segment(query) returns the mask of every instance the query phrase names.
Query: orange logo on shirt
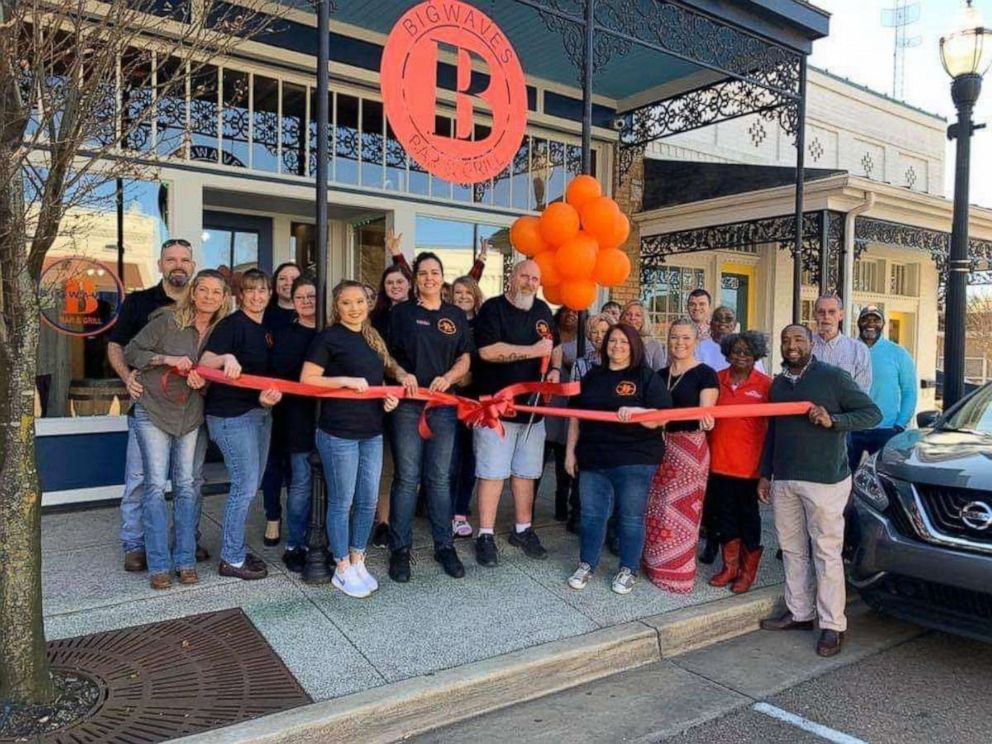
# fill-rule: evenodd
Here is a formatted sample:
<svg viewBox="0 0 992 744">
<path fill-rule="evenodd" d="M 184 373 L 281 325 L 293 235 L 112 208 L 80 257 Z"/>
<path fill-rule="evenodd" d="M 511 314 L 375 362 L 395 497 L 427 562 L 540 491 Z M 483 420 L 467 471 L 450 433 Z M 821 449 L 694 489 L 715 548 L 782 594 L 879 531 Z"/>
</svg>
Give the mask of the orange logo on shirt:
<svg viewBox="0 0 992 744">
<path fill-rule="evenodd" d="M 551 332 L 549 324 L 544 320 L 537 321 L 535 326 L 538 333 L 542 338 L 551 338 Z"/>
<path fill-rule="evenodd" d="M 637 391 L 637 387 L 635 383 L 628 381 L 621 381 L 616 388 L 616 393 L 621 396 L 631 396 L 635 395 Z"/>
<path fill-rule="evenodd" d="M 453 335 L 457 333 L 457 328 L 455 324 L 451 319 L 445 318 L 441 318 L 438 322 L 437 328 L 445 335 Z"/>
</svg>

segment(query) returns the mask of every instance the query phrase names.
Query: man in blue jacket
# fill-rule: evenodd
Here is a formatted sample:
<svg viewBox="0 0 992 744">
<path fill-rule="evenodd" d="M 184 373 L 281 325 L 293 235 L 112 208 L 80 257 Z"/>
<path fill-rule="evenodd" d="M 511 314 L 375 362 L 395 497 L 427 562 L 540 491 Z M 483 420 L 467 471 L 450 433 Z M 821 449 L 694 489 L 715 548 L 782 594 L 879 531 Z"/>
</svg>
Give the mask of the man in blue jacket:
<svg viewBox="0 0 992 744">
<path fill-rule="evenodd" d="M 907 428 L 915 411 L 917 400 L 918 377 L 914 363 L 906 349 L 882 336 L 885 320 L 882 309 L 875 305 L 867 305 L 860 312 L 857 322 L 860 340 L 869 346 L 872 372 L 872 382 L 869 392 L 870 397 L 882 412 L 882 420 L 875 428 L 850 433 L 848 450 L 851 472 L 856 471 L 865 453 L 871 455 L 878 451 L 894 436 Z"/>
</svg>

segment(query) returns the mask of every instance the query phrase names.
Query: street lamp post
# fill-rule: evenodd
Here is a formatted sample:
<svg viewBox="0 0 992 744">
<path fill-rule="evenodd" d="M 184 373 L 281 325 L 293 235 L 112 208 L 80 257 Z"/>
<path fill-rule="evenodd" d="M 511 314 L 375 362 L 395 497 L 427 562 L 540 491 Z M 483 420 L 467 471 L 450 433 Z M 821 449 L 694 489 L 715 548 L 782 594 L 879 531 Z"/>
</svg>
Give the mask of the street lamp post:
<svg viewBox="0 0 992 744">
<path fill-rule="evenodd" d="M 972 113 L 981 90 L 982 77 L 992 61 L 992 43 L 989 30 L 983 28 L 979 11 L 968 0 L 959 29 L 940 39 L 940 50 L 943 66 L 952 79 L 951 96 L 957 110 L 957 122 L 948 128 L 948 138 L 957 140 L 953 218 L 950 251 L 947 267 L 945 307 L 943 402 L 945 411 L 963 396 L 964 374 L 967 281 L 971 268 L 968 249 L 969 229 L 970 139 L 976 127 L 972 121 Z"/>
</svg>

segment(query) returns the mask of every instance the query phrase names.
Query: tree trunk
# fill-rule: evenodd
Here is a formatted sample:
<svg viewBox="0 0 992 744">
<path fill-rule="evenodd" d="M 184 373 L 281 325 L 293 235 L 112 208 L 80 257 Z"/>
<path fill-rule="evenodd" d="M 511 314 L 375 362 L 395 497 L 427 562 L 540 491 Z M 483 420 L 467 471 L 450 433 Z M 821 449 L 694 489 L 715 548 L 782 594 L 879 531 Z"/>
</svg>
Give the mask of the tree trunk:
<svg viewBox="0 0 992 744">
<path fill-rule="evenodd" d="M 4 314 L 9 322 L 7 343 L 0 343 L 0 702 L 47 703 L 54 697 L 47 659 L 42 607 L 40 504 L 41 494 L 35 459 L 34 399 L 39 317 L 36 289 L 24 259 L 26 246 L 21 248 L 19 266 L 6 266 L 3 292 Z M 16 249 L 1 252 L 18 254 Z"/>
</svg>

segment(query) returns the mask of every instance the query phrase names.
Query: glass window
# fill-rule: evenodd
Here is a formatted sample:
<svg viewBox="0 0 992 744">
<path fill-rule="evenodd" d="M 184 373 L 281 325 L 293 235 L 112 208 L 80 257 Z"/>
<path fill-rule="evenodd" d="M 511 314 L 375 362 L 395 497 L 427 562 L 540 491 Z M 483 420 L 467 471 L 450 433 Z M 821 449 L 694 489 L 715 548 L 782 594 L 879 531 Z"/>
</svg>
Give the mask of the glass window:
<svg viewBox="0 0 992 744">
<path fill-rule="evenodd" d="M 447 199 L 451 198 L 451 183 L 432 175 L 431 178 L 431 196 Z M 435 131 L 438 136 L 451 137 L 452 125 L 451 120 L 446 117 L 435 116 Z"/>
<path fill-rule="evenodd" d="M 647 309 L 648 319 L 654 327 L 654 336 L 660 338 L 664 337 L 668 323 L 684 315 L 689 292 L 704 285 L 704 273 L 702 269 L 673 266 L 666 266 L 658 269 L 643 269 L 641 280 L 641 298 Z"/>
<path fill-rule="evenodd" d="M 276 172 L 278 168 L 279 116 L 279 83 L 275 80 L 254 74 L 252 88 L 252 139 L 251 152 L 252 160 L 251 167 L 258 170 Z"/>
<path fill-rule="evenodd" d="M 418 164 L 412 156 L 409 160 L 410 167 L 409 178 L 409 192 L 426 196 L 430 195 L 430 184 L 431 178 L 427 171 Z"/>
<path fill-rule="evenodd" d="M 358 123 L 359 99 L 350 95 L 336 94 L 336 105 L 335 150 L 334 178 L 337 182 L 353 184 L 358 183 L 358 150 L 359 146 L 358 131 Z"/>
<path fill-rule="evenodd" d="M 361 140 L 361 185 L 377 188 L 382 188 L 384 180 L 384 170 L 383 166 L 384 152 L 384 117 L 382 103 L 377 101 L 362 99 Z"/>
<path fill-rule="evenodd" d="M 529 136 L 525 136 L 520 148 L 515 156 L 512 164 L 511 191 L 511 207 L 523 210 L 529 210 L 533 208 L 531 200 L 530 161 L 531 141 Z"/>
<path fill-rule="evenodd" d="M 387 120 L 386 125 L 386 142 L 385 146 L 386 172 L 386 178 L 384 186 L 387 190 L 392 190 L 404 192 L 407 190 L 407 154 L 401 143 L 397 139 L 393 130 Z"/>
<path fill-rule="evenodd" d="M 257 231 L 225 229 L 207 227 L 201 235 L 203 263 L 202 268 L 214 268 L 225 267 L 232 268 L 235 274 L 240 274 L 247 270 L 258 266 L 259 246 L 259 235 Z"/>
<path fill-rule="evenodd" d="M 125 146 L 130 149 L 145 152 L 151 150 L 151 120 L 150 113 L 153 99 L 152 78 L 152 53 L 141 50 L 129 50 L 122 55 L 121 63 L 122 81 L 122 133 L 125 139 Z"/>
<path fill-rule="evenodd" d="M 307 175 L 315 175 L 317 166 L 317 108 L 318 100 L 316 96 L 316 89 L 311 88 L 308 130 L 309 144 L 309 169 Z M 333 180 L 334 133 L 333 124 L 333 93 L 328 94 L 330 120 L 328 130 L 328 145 L 327 152 L 329 157 L 327 176 L 329 181 Z"/>
<path fill-rule="evenodd" d="M 416 253 L 423 251 L 432 251 L 440 256 L 444 265 L 445 280 L 449 282 L 458 277 L 469 273 L 475 260 L 474 244 L 475 234 L 475 227 L 473 223 L 441 219 L 418 215 L 416 222 Z"/>
<path fill-rule="evenodd" d="M 545 199 L 547 203 L 563 199 L 565 194 L 566 172 L 566 144 L 552 139 L 549 143 L 549 170 L 545 186 Z"/>
<path fill-rule="evenodd" d="M 303 129 L 306 118 L 306 87 L 287 83 L 282 84 L 282 114 L 281 127 L 282 149 L 282 161 L 281 172 L 296 175 L 305 175 L 306 160 L 305 155 L 305 142 Z"/>
<path fill-rule="evenodd" d="M 212 66 L 204 66 L 191 74 L 190 87 L 190 137 L 191 141 L 190 156 L 191 160 L 219 163 L 218 140 L 218 69 Z"/>
<path fill-rule="evenodd" d="M 490 246 L 482 276 L 479 283 L 483 293 L 486 298 L 497 296 L 503 292 L 513 263 L 513 250 L 509 240 L 509 227 L 480 224 L 477 228 L 478 238 L 477 245 L 481 245 L 481 239 L 488 239 Z"/>
<path fill-rule="evenodd" d="M 222 112 L 222 162 L 226 165 L 245 167 L 249 159 L 248 129 L 249 125 L 249 78 L 247 73 L 226 69 L 223 71 L 222 88 L 223 107 Z"/>
<path fill-rule="evenodd" d="M 185 158 L 185 149 L 184 134 L 186 126 L 186 100 L 185 96 L 186 68 L 185 62 L 171 58 L 160 59 L 156 72 L 156 92 L 157 150 L 159 155 Z"/>
<path fill-rule="evenodd" d="M 152 286 L 160 280 L 157 264 L 161 243 L 168 238 L 167 215 L 168 190 L 165 184 L 126 180 L 122 184 L 124 249 L 122 267 L 118 265 L 116 187 L 113 181 L 102 184 L 88 196 L 85 206 L 71 208 L 64 224 L 72 224 L 71 230 L 58 236 L 45 259 L 45 270 L 72 256 L 80 256 L 96 262 L 91 275 L 98 302 L 102 304 L 116 298 L 115 276 L 119 277 L 126 293 Z M 126 413 L 131 405 L 126 391 L 107 361 L 106 355 L 109 331 L 87 337 L 69 336 L 43 323 L 40 330 L 36 398 L 36 414 L 46 418 Z"/>
</svg>

